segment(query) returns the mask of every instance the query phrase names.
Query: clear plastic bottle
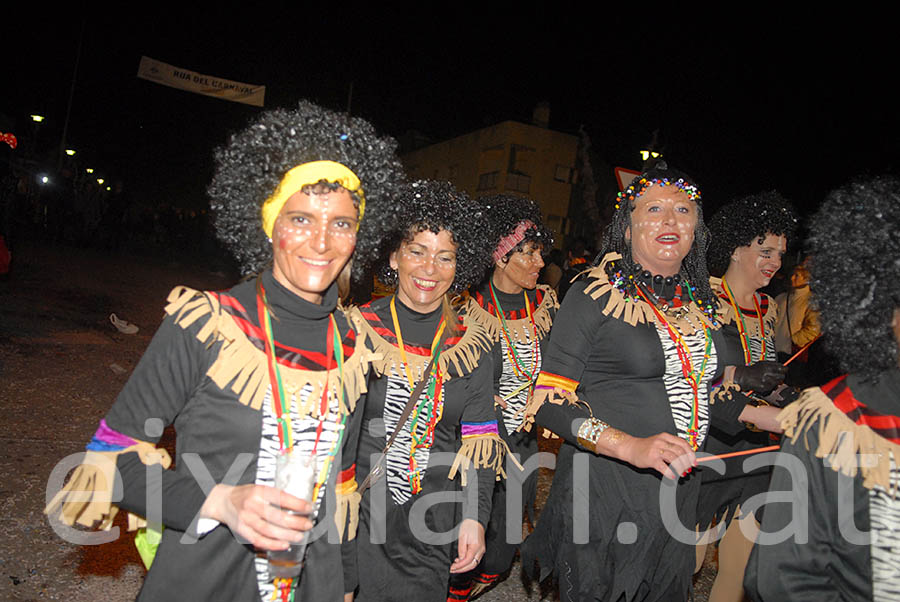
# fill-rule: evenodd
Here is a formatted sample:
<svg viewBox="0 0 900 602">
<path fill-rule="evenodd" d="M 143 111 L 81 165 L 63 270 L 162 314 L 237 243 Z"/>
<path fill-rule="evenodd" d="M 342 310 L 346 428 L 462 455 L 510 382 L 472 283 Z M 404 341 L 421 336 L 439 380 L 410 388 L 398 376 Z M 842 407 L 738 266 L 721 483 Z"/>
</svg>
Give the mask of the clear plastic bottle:
<svg viewBox="0 0 900 602">
<path fill-rule="evenodd" d="M 288 450 L 276 458 L 275 487 L 298 498 L 311 502 L 316 478 L 316 462 L 314 457 Z M 302 541 L 291 545 L 287 550 L 269 551 L 267 555 L 270 578 L 286 578 L 298 576 L 302 571 L 306 548 L 309 538 L 308 531 Z"/>
</svg>

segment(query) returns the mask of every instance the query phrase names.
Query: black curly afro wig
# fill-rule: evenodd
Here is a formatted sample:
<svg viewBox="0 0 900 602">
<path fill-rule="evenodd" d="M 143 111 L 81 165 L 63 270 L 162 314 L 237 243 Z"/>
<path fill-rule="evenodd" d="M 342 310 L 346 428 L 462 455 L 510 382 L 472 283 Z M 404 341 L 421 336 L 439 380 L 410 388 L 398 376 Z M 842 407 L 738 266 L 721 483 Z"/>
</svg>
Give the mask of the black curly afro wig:
<svg viewBox="0 0 900 602">
<path fill-rule="evenodd" d="M 898 346 L 892 327 L 894 313 L 900 304 L 900 179 L 893 177 L 882 177 L 857 182 L 836 190 L 830 194 L 812 220 L 808 242 L 812 257 L 810 264 L 811 279 L 810 286 L 820 317 L 826 346 L 838 360 L 843 370 L 872 380 L 880 372 L 898 366 Z"/>
<path fill-rule="evenodd" d="M 527 198 L 504 195 L 490 195 L 477 199 L 484 209 L 486 219 L 487 233 L 495 250 L 501 239 L 513 233 L 520 222 L 527 220 L 532 222 L 534 226 L 526 230 L 522 241 L 515 247 L 505 254 L 507 258 L 514 253 L 522 250 L 527 242 L 541 246 L 543 256 L 548 254 L 553 247 L 554 235 L 543 223 L 540 209 L 536 202 Z"/>
<path fill-rule="evenodd" d="M 604 233 L 602 249 L 595 260 L 595 265 L 606 255 L 613 252 L 621 254 L 623 258 L 620 262 L 611 262 L 607 266 L 607 271 L 611 279 L 620 268 L 630 274 L 637 273 L 638 267 L 631 254 L 631 245 L 626 239 L 626 231 L 630 226 L 636 198 L 632 192 L 642 190 L 641 180 L 667 180 L 671 182 L 682 181 L 686 187 L 692 187 L 697 208 L 697 220 L 692 247 L 682 262 L 681 275 L 690 282 L 694 290 L 694 297 L 702 307 L 717 307 L 717 300 L 710 287 L 707 267 L 706 254 L 709 243 L 709 231 L 703 220 L 702 205 L 699 191 L 694 180 L 684 173 L 668 167 L 665 161 L 659 161 L 656 165 L 634 178 L 624 194 L 617 197 L 616 208 L 611 222 Z M 628 295 L 637 295 L 633 284 L 626 285 Z"/>
<path fill-rule="evenodd" d="M 485 228 L 486 220 L 481 205 L 463 192 L 456 190 L 450 183 L 427 180 L 419 180 L 406 185 L 395 196 L 393 209 L 396 214 L 396 222 L 383 248 L 384 252 L 379 261 L 380 271 L 379 278 L 386 284 L 393 286 L 397 284 L 397 274 L 389 265 L 389 254 L 399 248 L 402 242 L 411 240 L 418 232 L 429 230 L 435 233 L 446 230 L 451 234 L 454 242 L 458 245 L 455 277 L 450 292 L 461 292 L 480 280 L 488 267 L 492 265 L 491 254 L 494 249 L 493 241 L 488 236 Z"/>
<path fill-rule="evenodd" d="M 353 268 L 354 280 L 360 280 L 365 272 L 367 258 L 380 255 L 383 233 L 391 229 L 394 215 L 388 206 L 393 192 L 404 181 L 403 168 L 395 156 L 396 142 L 391 138 L 377 135 L 373 126 L 363 119 L 328 110 L 302 100 L 295 109 L 274 109 L 261 114 L 243 130 L 231 135 L 227 143 L 215 151 L 215 174 L 208 189 L 217 234 L 235 257 L 243 275 L 258 273 L 272 262 L 272 246 L 262 229 L 261 207 L 276 189 L 286 172 L 298 165 L 316 160 L 330 160 L 343 164 L 359 177 L 366 198 L 365 212 L 358 233 Z"/>
<path fill-rule="evenodd" d="M 763 239 L 769 234 L 784 235 L 789 241 L 797 229 L 797 217 L 790 203 L 776 191 L 770 191 L 747 196 L 731 202 L 719 209 L 709 222 L 711 241 L 707 256 L 709 270 L 712 275 L 721 277 L 728 269 L 731 256 L 736 248 L 750 245 L 756 239 Z"/>
</svg>

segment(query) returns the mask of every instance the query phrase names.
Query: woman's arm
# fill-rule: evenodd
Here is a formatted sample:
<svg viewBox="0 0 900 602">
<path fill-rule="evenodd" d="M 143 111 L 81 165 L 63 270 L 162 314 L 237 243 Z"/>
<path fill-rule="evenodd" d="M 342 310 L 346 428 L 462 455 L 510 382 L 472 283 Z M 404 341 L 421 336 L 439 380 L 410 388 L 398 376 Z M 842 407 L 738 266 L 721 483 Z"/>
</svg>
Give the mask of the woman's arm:
<svg viewBox="0 0 900 602">
<path fill-rule="evenodd" d="M 579 424 L 592 415 L 586 406 L 574 404 L 576 390 L 580 383 L 597 334 L 607 319 L 602 313 L 600 303 L 584 293 L 587 282 L 580 281 L 573 284 L 555 316 L 549 339 L 542 348 L 542 371 L 538 376 L 532 401 L 526 409 L 525 428 L 534 422 L 575 445 L 579 444 L 576 433 Z"/>
<path fill-rule="evenodd" d="M 298 541 L 311 526 L 309 519 L 288 514 L 279 508 L 309 514 L 309 503 L 269 487 L 250 484 L 235 486 L 220 484 L 205 492 L 196 478 L 188 471 L 160 470 L 154 478 L 137 452 L 127 452 L 116 455 L 116 479 L 122 489 L 122 499 L 115 505 L 144 518 L 155 513 L 167 527 L 187 531 L 193 527 L 203 534 L 215 527 L 215 522 L 203 526 L 193 525 L 196 518 L 221 522 L 262 549 L 286 549 L 291 541 Z M 106 423 L 114 435 L 155 443 L 161 435 L 163 426 L 171 424 L 195 394 L 219 352 L 220 342 L 210 345 L 197 339 L 197 334 L 213 316 L 198 320 L 186 327 L 179 326 L 173 316 L 167 316 L 106 417 Z M 160 509 L 147 508 L 148 500 L 160 499 Z"/>
<path fill-rule="evenodd" d="M 635 437 L 604 422 L 596 407 L 577 401 L 576 393 L 596 339 L 605 333 L 604 325 L 611 319 L 603 314 L 602 309 L 605 299 L 595 300 L 583 292 L 588 283 L 582 281 L 574 284 L 563 301 L 554 322 L 541 375 L 538 379 L 533 407 L 537 407 L 535 421 L 564 439 L 586 451 L 619 459 L 639 468 L 652 468 L 670 478 L 677 478 L 695 464 L 694 452 L 684 440 L 668 433 L 662 433 L 646 438 Z"/>
<path fill-rule="evenodd" d="M 463 440 L 457 458 L 465 463 L 474 462 L 476 479 L 463 479 L 466 500 L 470 499 L 470 487 L 476 487 L 477 507 L 465 506 L 457 544 L 457 555 L 450 568 L 450 573 L 464 573 L 473 569 L 477 566 L 485 552 L 485 529 L 490 519 L 494 486 L 499 475 L 504 474 L 507 447 L 498 434 L 497 415 L 493 407 L 493 355 L 488 352 L 483 352 L 478 364 L 468 379 L 466 391 L 467 399 L 461 417 L 460 431 Z"/>
</svg>

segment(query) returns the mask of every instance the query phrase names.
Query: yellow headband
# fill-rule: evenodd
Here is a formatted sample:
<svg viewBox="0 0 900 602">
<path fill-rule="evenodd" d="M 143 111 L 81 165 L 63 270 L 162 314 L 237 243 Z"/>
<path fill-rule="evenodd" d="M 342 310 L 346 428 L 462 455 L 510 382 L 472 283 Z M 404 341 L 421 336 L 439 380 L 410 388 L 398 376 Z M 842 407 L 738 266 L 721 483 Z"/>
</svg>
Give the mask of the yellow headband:
<svg viewBox="0 0 900 602">
<path fill-rule="evenodd" d="M 262 215 L 263 229 L 267 236 L 271 238 L 275 221 L 287 200 L 294 194 L 305 186 L 315 184 L 322 180 L 332 183 L 337 183 L 350 192 L 356 193 L 360 201 L 359 205 L 357 230 L 365 212 L 365 196 L 359 179 L 348 167 L 336 162 L 324 160 L 305 163 L 290 169 L 285 175 L 274 192 L 265 202 L 262 207 Z"/>
</svg>

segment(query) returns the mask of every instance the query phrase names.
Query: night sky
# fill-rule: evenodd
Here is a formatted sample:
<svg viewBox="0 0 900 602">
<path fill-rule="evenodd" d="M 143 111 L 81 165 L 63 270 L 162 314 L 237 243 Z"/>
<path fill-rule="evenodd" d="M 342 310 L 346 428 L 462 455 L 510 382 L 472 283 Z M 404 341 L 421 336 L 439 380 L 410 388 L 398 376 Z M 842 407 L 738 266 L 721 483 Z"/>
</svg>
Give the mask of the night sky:
<svg viewBox="0 0 900 602">
<path fill-rule="evenodd" d="M 509 119 L 529 122 L 536 102 L 550 101 L 551 128 L 575 134 L 583 124 L 596 150 L 609 165 L 638 168 L 638 153 L 656 129 L 670 164 L 692 174 L 702 185 L 705 200 L 715 206 L 736 195 L 776 187 L 803 208 L 814 208 L 828 190 L 864 173 L 898 172 L 900 122 L 895 85 L 898 55 L 890 17 L 746 12 L 732 5 L 728 13 L 625 15 L 606 5 L 600 18 L 562 5 L 528 11 L 524 5 L 493 15 L 486 6 L 466 10 L 429 3 L 427 12 L 397 15 L 349 13 L 340 3 L 328 3 L 331 14 L 215 10 L 187 13 L 146 5 L 130 5 L 140 16 L 120 14 L 15 15 L 7 24 L 0 109 L 7 128 L 31 129 L 28 114 L 38 111 L 48 117 L 40 132 L 40 145 L 49 147 L 61 132 L 82 22 L 84 34 L 67 143 L 109 178 L 122 180 L 131 198 L 143 203 L 165 202 L 186 207 L 203 207 L 211 169 L 211 150 L 261 109 L 161 86 L 135 77 L 141 55 L 205 74 L 267 86 L 266 106 L 286 106 L 303 97 L 332 108 L 345 110 L 352 81 L 352 113 L 368 118 L 379 130 L 397 137 L 415 129 L 438 141 Z"/>
</svg>

